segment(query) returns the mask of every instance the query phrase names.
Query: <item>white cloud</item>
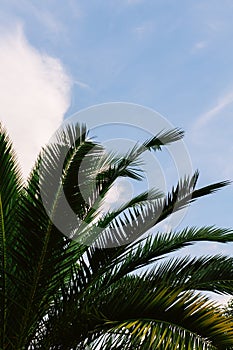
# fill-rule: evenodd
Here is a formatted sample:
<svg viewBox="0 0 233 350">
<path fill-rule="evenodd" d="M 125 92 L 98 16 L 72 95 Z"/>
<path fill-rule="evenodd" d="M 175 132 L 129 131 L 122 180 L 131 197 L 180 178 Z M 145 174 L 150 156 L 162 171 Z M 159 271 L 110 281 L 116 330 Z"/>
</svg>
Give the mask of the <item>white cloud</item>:
<svg viewBox="0 0 233 350">
<path fill-rule="evenodd" d="M 233 91 L 231 91 L 217 101 L 216 105 L 208 111 L 203 114 L 199 116 L 195 123 L 194 128 L 197 129 L 198 129 L 204 126 L 210 122 L 216 115 L 233 102 Z"/>
<path fill-rule="evenodd" d="M 128 201 L 132 199 L 133 195 L 133 189 L 132 185 L 130 181 L 125 179 L 118 179 L 108 193 L 103 204 L 103 209 L 102 207 L 103 212 L 106 212 L 110 210 L 118 208 L 122 205 L 126 203 Z"/>
<path fill-rule="evenodd" d="M 21 25 L 17 25 L 14 31 L 8 33 L 0 31 L 0 74 L 1 78 L 0 83 L 0 119 L 6 127 L 12 139 L 21 164 L 24 176 L 28 175 L 42 146 L 46 143 L 63 120 L 64 114 L 69 107 L 70 99 L 71 80 L 67 74 L 61 62 L 57 59 L 40 52 L 30 45 L 26 39 Z"/>
</svg>

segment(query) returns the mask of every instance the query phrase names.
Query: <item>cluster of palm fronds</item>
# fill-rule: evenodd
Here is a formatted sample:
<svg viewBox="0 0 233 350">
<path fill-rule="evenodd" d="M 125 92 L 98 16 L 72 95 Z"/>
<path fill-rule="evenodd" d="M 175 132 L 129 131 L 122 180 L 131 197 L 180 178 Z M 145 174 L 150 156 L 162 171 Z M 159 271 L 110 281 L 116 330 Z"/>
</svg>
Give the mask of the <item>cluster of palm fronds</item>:
<svg viewBox="0 0 233 350">
<path fill-rule="evenodd" d="M 150 190 L 137 196 L 117 209 L 100 216 L 100 208 L 111 187 L 119 177 L 127 177 L 139 181 L 143 176 L 139 163 L 140 156 L 147 150 L 160 150 L 162 146 L 180 139 L 184 134 L 177 129 L 161 133 L 140 146 L 136 146 L 124 156 L 106 155 L 103 148 L 90 139 L 84 126 L 77 125 L 60 131 L 54 144 L 47 147 L 39 157 L 26 185 L 22 181 L 11 143 L 4 129 L 0 129 L 0 329 L 0 348 L 5 350 L 40 349 L 173 349 L 230 349 L 233 344 L 232 319 L 226 317 L 216 305 L 199 291 L 209 291 L 232 294 L 233 286 L 233 258 L 225 256 L 205 256 L 198 258 L 185 257 L 169 258 L 169 254 L 195 242 L 212 241 L 225 243 L 233 241 L 233 231 L 214 227 L 188 228 L 179 232 L 160 233 L 155 231 L 149 236 L 143 238 L 143 234 L 177 210 L 181 209 L 197 198 L 211 193 L 228 184 L 224 181 L 195 190 L 198 177 L 197 171 L 191 178 L 182 179 L 164 198 L 158 190 Z M 72 210 L 73 215 L 69 221 L 69 212 L 64 204 L 64 197 Z M 59 225 L 64 228 L 66 236 L 60 232 Z"/>
</svg>

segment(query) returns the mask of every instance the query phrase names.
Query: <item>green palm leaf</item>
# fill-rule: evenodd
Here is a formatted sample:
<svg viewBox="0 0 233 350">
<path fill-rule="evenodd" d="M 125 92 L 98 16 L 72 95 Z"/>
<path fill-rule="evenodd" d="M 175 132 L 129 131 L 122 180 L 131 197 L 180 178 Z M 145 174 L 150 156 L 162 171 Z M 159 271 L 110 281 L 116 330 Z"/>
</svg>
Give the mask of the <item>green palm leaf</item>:
<svg viewBox="0 0 233 350">
<path fill-rule="evenodd" d="M 19 169 L 13 149 L 9 138 L 1 124 L 0 127 L 0 201 L 0 277 L 0 322 L 1 326 L 0 335 L 0 346 L 3 347 L 9 341 L 7 338 L 7 330 L 8 308 L 10 303 L 8 294 L 12 287 L 12 283 L 9 276 L 14 268 L 11 255 L 9 253 L 9 248 L 14 244 L 15 236 L 15 219 L 16 221 L 15 209 L 18 204 L 20 189 L 22 185 Z"/>
</svg>

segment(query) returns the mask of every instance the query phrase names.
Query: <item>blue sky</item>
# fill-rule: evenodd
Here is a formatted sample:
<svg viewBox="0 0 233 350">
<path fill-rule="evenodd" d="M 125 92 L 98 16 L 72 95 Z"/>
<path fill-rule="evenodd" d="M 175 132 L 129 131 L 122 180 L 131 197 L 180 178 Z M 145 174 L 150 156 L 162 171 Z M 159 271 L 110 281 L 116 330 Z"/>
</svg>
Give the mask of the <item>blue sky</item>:
<svg viewBox="0 0 233 350">
<path fill-rule="evenodd" d="M 77 111 L 93 105 L 113 101 L 121 101 L 139 104 L 156 110 L 164 116 L 175 126 L 181 127 L 186 131 L 185 142 L 189 150 L 194 169 L 200 169 L 200 185 L 226 179 L 233 179 L 232 144 L 233 126 L 233 27 L 232 23 L 233 5 L 231 0 L 218 1 L 214 0 L 177 1 L 161 0 L 108 0 L 82 1 L 76 0 L 56 1 L 52 0 L 39 2 L 22 0 L 0 0 L 0 74 L 2 78 L 0 82 L 0 116 L 12 136 L 26 174 L 40 148 L 48 139 L 63 119 Z M 233 185 L 214 195 L 200 200 L 192 206 L 181 225 L 215 225 L 233 227 L 232 205 Z M 232 246 L 208 245 L 208 252 L 226 252 L 232 255 Z"/>
</svg>

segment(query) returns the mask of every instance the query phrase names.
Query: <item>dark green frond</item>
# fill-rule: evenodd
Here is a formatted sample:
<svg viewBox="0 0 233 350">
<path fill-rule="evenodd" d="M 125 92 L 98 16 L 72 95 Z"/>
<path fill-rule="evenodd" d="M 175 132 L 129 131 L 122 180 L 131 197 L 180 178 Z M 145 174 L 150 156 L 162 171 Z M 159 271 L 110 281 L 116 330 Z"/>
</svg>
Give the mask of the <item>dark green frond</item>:
<svg viewBox="0 0 233 350">
<path fill-rule="evenodd" d="M 188 228 L 178 232 L 157 233 L 157 234 L 144 239 L 140 242 L 134 242 L 120 251 L 117 257 L 112 256 L 112 265 L 110 265 L 113 270 L 113 280 L 116 280 L 129 273 L 139 268 L 145 267 L 175 251 L 193 244 L 196 242 L 200 242 L 204 241 L 224 243 L 231 242 L 233 241 L 233 231 L 228 229 L 224 229 L 212 227 L 203 227 L 201 228 Z"/>
<path fill-rule="evenodd" d="M 111 222 L 102 233 L 99 239 L 99 245 L 105 246 L 129 244 L 132 241 L 137 239 L 160 222 L 164 220 L 170 215 L 182 209 L 200 197 L 214 192 L 218 189 L 229 184 L 228 182 L 220 182 L 196 190 L 194 189 L 198 178 L 198 171 L 191 178 L 187 177 L 180 181 L 176 187 L 172 189 L 172 192 L 167 195 L 165 199 L 161 199 L 151 202 L 147 202 L 144 206 L 138 207 L 128 208 L 127 215 L 115 216 Z M 91 229 L 95 230 L 95 226 Z"/>
<path fill-rule="evenodd" d="M 71 295 L 68 301 L 64 303 L 59 314 L 52 312 L 46 326 L 42 344 L 49 344 L 49 340 L 58 347 L 65 343 L 67 348 L 78 346 L 77 336 L 84 344 L 87 338 L 95 350 L 98 343 L 104 340 L 102 348 L 111 349 L 120 344 L 127 349 L 140 348 L 157 349 L 171 348 L 171 344 L 177 343 L 177 349 L 191 349 L 195 348 L 218 349 L 233 345 L 233 330 L 228 320 L 210 299 L 191 292 L 183 292 L 182 288 L 175 288 L 154 286 L 151 282 L 138 277 L 128 277 L 101 291 L 98 290 L 98 283 L 80 298 Z M 78 316 L 82 314 L 82 322 Z M 64 329 L 64 324 L 68 325 Z"/>
<path fill-rule="evenodd" d="M 13 286 L 9 276 L 14 268 L 14 264 L 12 260 L 11 249 L 16 237 L 15 230 L 15 226 L 17 225 L 16 218 L 16 208 L 18 204 L 22 182 L 18 165 L 12 145 L 6 131 L 0 123 L 0 322 L 1 326 L 0 333 L 0 347 L 4 346 L 3 344 L 8 341 L 7 336 L 7 319 L 10 317 L 8 307 L 10 302 L 9 299 Z"/>
<path fill-rule="evenodd" d="M 64 184 L 66 180 L 66 173 L 65 169 L 60 173 L 59 164 L 60 158 L 64 149 L 64 144 L 55 144 L 43 152 L 46 152 L 45 165 L 41 173 L 41 157 L 40 157 L 21 198 L 20 207 L 18 213 L 19 226 L 17 232 L 17 242 L 14 247 L 14 257 L 18 265 L 12 278 L 13 282 L 24 292 L 19 294 L 16 293 L 12 301 L 12 311 L 15 316 L 15 325 L 11 332 L 15 348 L 20 347 L 31 339 L 35 334 L 37 325 L 40 319 L 46 314 L 48 306 L 52 299 L 55 292 L 67 277 L 71 275 L 70 269 L 80 255 L 82 255 L 86 248 L 74 242 L 72 242 L 62 234 L 52 222 L 46 213 L 44 205 L 44 199 L 48 199 L 47 205 L 50 205 L 51 213 L 53 218 L 53 209 L 56 216 L 60 203 L 60 193 L 59 195 L 60 185 L 59 176 L 61 176 Z M 75 138 L 80 144 L 76 144 L 66 159 L 65 163 L 65 168 L 69 167 L 84 142 L 82 129 L 77 128 L 72 132 L 76 132 Z M 41 188 L 43 181 L 48 191 L 42 201 L 41 194 Z M 67 133 L 59 135 L 67 140 L 67 136 L 74 134 Z M 70 182 L 70 186 L 75 190 L 74 184 Z M 62 212 L 65 221 L 66 216 L 65 212 Z M 17 333 L 19 338 L 15 338 Z"/>
<path fill-rule="evenodd" d="M 146 272 L 142 277 L 147 278 L 155 285 L 163 285 L 175 287 L 181 287 L 186 290 L 198 290 L 209 291 L 222 294 L 222 293 L 229 294 L 233 294 L 233 258 L 219 255 L 214 256 L 205 256 L 198 258 L 192 258 L 188 256 L 177 258 L 172 258 L 156 265 L 150 272 Z"/>
</svg>

